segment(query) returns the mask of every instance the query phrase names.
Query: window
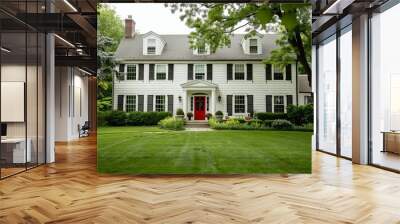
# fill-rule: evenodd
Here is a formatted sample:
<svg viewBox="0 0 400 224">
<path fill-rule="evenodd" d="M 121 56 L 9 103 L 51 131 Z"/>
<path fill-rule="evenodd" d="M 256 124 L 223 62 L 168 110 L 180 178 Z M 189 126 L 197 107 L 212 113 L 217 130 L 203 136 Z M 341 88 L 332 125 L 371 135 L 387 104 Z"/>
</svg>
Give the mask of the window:
<svg viewBox="0 0 400 224">
<path fill-rule="evenodd" d="M 304 96 L 304 104 L 313 104 L 313 97 L 311 96 Z"/>
<path fill-rule="evenodd" d="M 157 95 L 155 99 L 156 100 L 155 105 L 155 109 L 157 112 L 161 112 L 165 111 L 165 96 L 163 95 Z"/>
<path fill-rule="evenodd" d="M 205 78 L 206 69 L 206 65 L 204 64 L 197 64 L 195 65 L 194 66 L 195 79 L 197 80 L 204 80 Z"/>
<path fill-rule="evenodd" d="M 125 103 L 126 109 L 125 107 L 126 112 L 132 112 L 136 111 L 136 96 L 134 95 L 127 95 L 126 98 L 126 105 Z"/>
<path fill-rule="evenodd" d="M 284 80 L 284 75 L 283 71 L 280 67 L 276 66 L 274 66 L 274 80 Z"/>
<path fill-rule="evenodd" d="M 235 64 L 234 69 L 234 75 L 235 73 L 234 78 L 236 80 L 245 80 L 245 65 L 243 64 Z"/>
<path fill-rule="evenodd" d="M 274 96 L 274 113 L 284 113 L 284 96 Z"/>
<path fill-rule="evenodd" d="M 165 64 L 157 64 L 156 67 L 156 80 L 166 80 L 167 76 L 167 65 Z"/>
<path fill-rule="evenodd" d="M 207 106 L 206 110 L 209 111 L 209 103 L 210 105 L 209 100 L 209 96 L 207 96 L 206 99 L 206 108 Z"/>
<path fill-rule="evenodd" d="M 136 80 L 136 65 L 127 65 L 127 80 Z"/>
<path fill-rule="evenodd" d="M 152 55 L 156 53 L 156 40 L 154 39 L 148 39 L 147 46 L 147 54 Z"/>
<path fill-rule="evenodd" d="M 243 95 L 236 95 L 235 98 L 235 106 L 234 104 L 235 113 L 245 113 L 245 96 Z"/>
<path fill-rule="evenodd" d="M 192 112 L 194 108 L 193 109 L 194 106 L 193 101 L 194 103 L 194 98 L 195 97 L 191 96 L 191 98 L 190 107 Z"/>
<path fill-rule="evenodd" d="M 250 48 L 249 46 L 250 53 L 258 53 L 258 43 L 257 39 L 250 39 L 249 41 L 250 45 L 249 44 Z"/>
<path fill-rule="evenodd" d="M 197 52 L 199 55 L 203 54 L 207 54 L 207 50 L 205 46 L 205 45 L 198 47 Z"/>
</svg>

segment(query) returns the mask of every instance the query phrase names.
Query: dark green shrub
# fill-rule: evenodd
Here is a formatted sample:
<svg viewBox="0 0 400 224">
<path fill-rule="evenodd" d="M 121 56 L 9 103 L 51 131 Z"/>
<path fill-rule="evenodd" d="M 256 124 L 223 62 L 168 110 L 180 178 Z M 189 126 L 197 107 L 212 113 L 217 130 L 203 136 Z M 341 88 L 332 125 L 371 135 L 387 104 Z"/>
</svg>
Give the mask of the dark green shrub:
<svg viewBox="0 0 400 224">
<path fill-rule="evenodd" d="M 144 118 L 143 113 L 145 112 L 130 112 L 132 113 L 128 113 L 127 121 L 127 125 L 134 126 L 143 126 L 144 124 Z"/>
<path fill-rule="evenodd" d="M 247 121 L 243 118 L 237 118 L 236 120 L 241 124 L 247 123 L 245 122 Z"/>
<path fill-rule="evenodd" d="M 279 113 L 263 112 L 259 112 L 255 114 L 255 118 L 265 121 L 266 120 L 270 120 L 283 119 L 287 119 L 287 114 L 283 113 Z"/>
<path fill-rule="evenodd" d="M 108 125 L 113 126 L 122 126 L 126 125 L 127 116 L 125 112 L 121 111 L 113 111 L 109 114 L 110 115 L 106 117 L 106 121 Z"/>
<path fill-rule="evenodd" d="M 308 123 L 312 123 L 313 121 L 313 106 L 309 104 L 307 105 L 299 105 L 301 106 L 289 105 L 287 108 L 287 112 L 288 120 L 295 124 L 296 125 L 302 125 Z"/>
<path fill-rule="evenodd" d="M 159 120 L 158 126 L 159 124 L 160 128 L 172 130 L 183 130 L 184 128 L 184 121 L 181 119 L 177 119 L 173 117 L 168 117 L 164 119 L 160 121 Z"/>
<path fill-rule="evenodd" d="M 168 112 L 143 112 L 143 125 L 149 126 L 150 125 L 157 125 L 159 121 L 167 117 L 173 116 Z"/>
<path fill-rule="evenodd" d="M 212 115 L 211 113 L 207 113 L 206 115 L 207 119 L 209 119 L 213 116 Z"/>
<path fill-rule="evenodd" d="M 184 116 L 184 112 L 183 109 L 179 108 L 178 108 L 176 112 L 176 115 L 180 116 Z"/>
<path fill-rule="evenodd" d="M 274 120 L 264 120 L 263 123 L 265 127 L 271 127 Z"/>
<path fill-rule="evenodd" d="M 215 115 L 220 116 L 224 115 L 223 114 L 223 112 L 221 111 L 217 111 L 215 114 Z"/>
<path fill-rule="evenodd" d="M 271 128 L 278 129 L 293 129 L 294 127 L 294 126 L 290 121 L 286 120 L 276 119 L 278 120 L 274 120 L 271 125 L 273 127 Z"/>
<path fill-rule="evenodd" d="M 108 116 L 109 118 L 111 112 L 109 111 L 97 111 L 97 125 L 100 126 L 105 126 L 109 124 L 107 124 Z"/>
<path fill-rule="evenodd" d="M 193 116 L 193 113 L 191 112 L 189 112 L 188 111 L 187 116 L 190 121 Z"/>
</svg>

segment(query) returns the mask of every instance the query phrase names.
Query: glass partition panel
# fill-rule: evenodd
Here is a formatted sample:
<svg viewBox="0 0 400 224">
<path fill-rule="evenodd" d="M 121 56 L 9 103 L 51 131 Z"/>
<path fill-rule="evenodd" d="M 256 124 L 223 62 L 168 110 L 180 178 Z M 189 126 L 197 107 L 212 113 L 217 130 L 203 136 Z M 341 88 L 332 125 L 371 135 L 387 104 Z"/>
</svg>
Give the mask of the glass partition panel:
<svg viewBox="0 0 400 224">
<path fill-rule="evenodd" d="M 340 39 L 340 119 L 341 135 L 340 139 L 341 145 L 340 149 L 341 151 L 341 155 L 350 158 L 352 157 L 352 38 L 351 25 L 344 30 L 342 32 Z"/>
<path fill-rule="evenodd" d="M 336 40 L 336 36 L 333 36 L 319 45 L 318 52 L 318 125 L 318 149 L 332 153 L 336 153 Z"/>
<path fill-rule="evenodd" d="M 397 170 L 400 170 L 400 102 L 399 98 L 400 94 L 400 69 L 399 58 L 400 46 L 399 42 L 400 36 L 400 32 L 393 27 L 398 27 L 398 21 L 400 21 L 400 5 L 397 5 L 380 14 L 374 15 L 371 20 L 372 38 L 372 44 L 371 55 L 372 59 L 371 90 L 371 127 L 372 153 L 371 155 L 373 164 Z"/>
</svg>

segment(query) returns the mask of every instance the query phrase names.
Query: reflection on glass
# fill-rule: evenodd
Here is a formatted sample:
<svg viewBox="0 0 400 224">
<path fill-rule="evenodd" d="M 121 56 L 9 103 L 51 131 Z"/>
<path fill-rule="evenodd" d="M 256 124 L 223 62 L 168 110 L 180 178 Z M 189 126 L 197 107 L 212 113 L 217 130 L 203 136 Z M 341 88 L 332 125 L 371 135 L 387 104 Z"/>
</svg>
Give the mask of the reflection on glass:
<svg viewBox="0 0 400 224">
<path fill-rule="evenodd" d="M 318 132 L 318 146 L 320 150 L 326 151 L 332 153 L 336 153 L 336 44 L 335 35 L 319 46 L 318 51 L 318 57 L 319 62 L 318 67 L 318 106 L 319 123 Z"/>
</svg>

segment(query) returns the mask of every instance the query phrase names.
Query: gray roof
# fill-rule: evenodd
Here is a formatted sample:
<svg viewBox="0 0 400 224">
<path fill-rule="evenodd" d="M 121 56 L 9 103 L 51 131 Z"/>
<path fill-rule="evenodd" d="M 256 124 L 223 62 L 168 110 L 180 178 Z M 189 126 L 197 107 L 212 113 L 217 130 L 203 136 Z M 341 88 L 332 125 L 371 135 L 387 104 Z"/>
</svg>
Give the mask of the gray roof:
<svg viewBox="0 0 400 224">
<path fill-rule="evenodd" d="M 126 38 L 122 39 L 118 48 L 115 54 L 115 60 L 122 60 L 180 60 L 184 61 L 188 60 L 193 61 L 200 60 L 262 60 L 268 57 L 271 51 L 276 48 L 275 41 L 279 36 L 278 34 L 262 34 L 262 54 L 256 55 L 255 54 L 251 55 L 244 54 L 241 41 L 244 36 L 243 34 L 234 34 L 231 38 L 231 46 L 218 49 L 215 54 L 205 55 L 194 55 L 192 49 L 190 48 L 188 35 L 159 35 L 166 43 L 166 44 L 161 55 L 143 55 L 142 47 L 143 43 L 142 38 L 147 34 L 135 34 L 134 38 Z"/>
<path fill-rule="evenodd" d="M 300 93 L 311 93 L 312 91 L 312 89 L 310 85 L 308 80 L 308 76 L 306 75 L 298 75 L 298 88 Z"/>
</svg>

